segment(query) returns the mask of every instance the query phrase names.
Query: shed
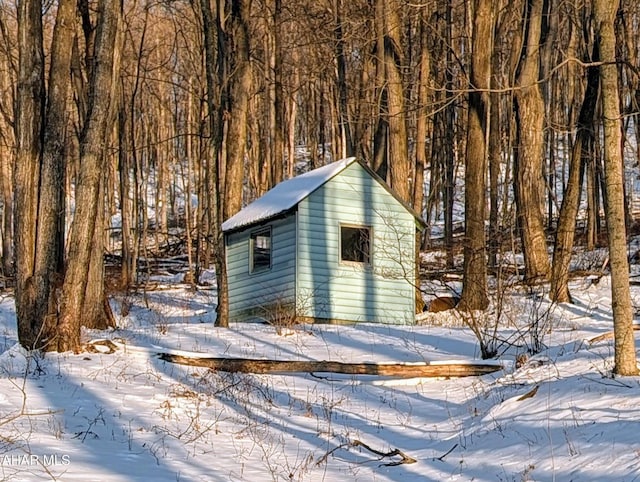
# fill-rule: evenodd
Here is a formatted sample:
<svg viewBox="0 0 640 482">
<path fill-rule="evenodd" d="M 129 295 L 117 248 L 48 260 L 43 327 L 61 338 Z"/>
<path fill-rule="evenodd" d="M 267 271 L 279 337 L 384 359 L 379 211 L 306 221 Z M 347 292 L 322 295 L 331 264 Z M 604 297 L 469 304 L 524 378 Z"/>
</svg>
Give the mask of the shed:
<svg viewBox="0 0 640 482">
<path fill-rule="evenodd" d="M 223 223 L 225 243 L 229 294 L 229 316 L 231 321 L 263 320 L 269 322 L 348 322 L 413 323 L 415 319 L 415 249 L 417 232 L 425 226 L 419 215 L 408 206 L 366 165 L 354 158 L 347 158 L 324 166 L 282 182 Z"/>
</svg>

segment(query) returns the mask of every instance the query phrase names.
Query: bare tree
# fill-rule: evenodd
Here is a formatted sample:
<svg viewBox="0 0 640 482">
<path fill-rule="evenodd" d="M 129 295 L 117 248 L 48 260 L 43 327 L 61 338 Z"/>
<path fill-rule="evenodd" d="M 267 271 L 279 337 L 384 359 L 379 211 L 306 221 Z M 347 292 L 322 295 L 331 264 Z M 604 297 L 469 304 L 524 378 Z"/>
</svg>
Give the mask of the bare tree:
<svg viewBox="0 0 640 482">
<path fill-rule="evenodd" d="M 99 4 L 99 14 L 100 18 L 97 28 L 94 60 L 95 65 L 91 73 L 87 119 L 84 125 L 80 140 L 80 170 L 76 190 L 76 208 L 69 236 L 69 251 L 60 304 L 60 317 L 57 328 L 58 336 L 57 351 L 80 350 L 80 328 L 84 317 L 86 290 L 88 285 L 93 248 L 103 247 L 99 240 L 95 240 L 96 226 L 99 210 L 102 206 L 100 189 L 103 179 L 103 167 L 105 163 L 104 147 L 107 136 L 111 109 L 111 99 L 115 97 L 115 89 L 119 66 L 119 50 L 116 46 L 119 26 L 122 12 L 122 0 L 102 0 Z"/>
<path fill-rule="evenodd" d="M 387 122 L 389 127 L 388 135 L 389 139 L 389 178 L 390 184 L 402 199 L 407 203 L 411 203 L 410 180 L 410 169 L 408 152 L 407 121 L 404 94 L 404 85 L 401 70 L 404 64 L 404 58 L 401 39 L 402 27 L 399 14 L 401 10 L 397 0 L 390 0 L 383 2 L 385 8 L 378 14 L 383 14 L 385 19 L 384 52 L 385 80 L 387 88 L 388 110 Z"/>
<path fill-rule="evenodd" d="M 581 176 L 587 159 L 593 158 L 593 150 L 595 142 L 595 128 L 594 119 L 599 89 L 599 71 L 597 67 L 591 65 L 587 70 L 587 84 L 582 105 L 578 119 L 576 137 L 572 150 L 567 183 L 563 198 L 559 217 L 554 249 L 550 293 L 550 298 L 557 302 L 571 302 L 571 296 L 569 290 L 569 270 L 575 235 L 576 222 L 580 200 L 580 194 Z M 590 61 L 598 63 L 599 59 L 599 47 L 596 38 L 593 49 Z"/>
<path fill-rule="evenodd" d="M 284 138 L 283 134 L 284 126 L 284 113 L 285 107 L 284 103 L 283 72 L 283 49 L 282 0 L 273 0 L 273 14 L 272 49 L 270 61 L 270 67 L 273 73 L 273 81 L 271 86 L 273 109 L 272 123 L 270 127 L 272 144 L 271 181 L 272 186 L 282 181 L 283 175 Z M 247 71 L 245 80 L 239 79 L 238 83 L 245 82 L 240 88 L 248 92 L 251 80 L 248 62 L 249 56 L 248 37 L 247 40 L 247 53 L 237 51 L 238 55 L 246 57 L 246 60 L 237 59 L 238 63 L 242 61 L 247 62 Z M 248 7 L 244 21 L 248 28 L 250 2 L 246 2 Z"/>
<path fill-rule="evenodd" d="M 513 20 L 519 15 L 517 2 L 504 2 L 505 8 L 500 4 L 494 9 L 495 21 L 493 40 L 491 75 L 490 112 L 488 149 L 487 158 L 489 165 L 489 192 L 488 263 L 492 268 L 498 266 L 498 256 L 502 241 L 502 219 L 500 207 L 501 191 L 501 180 L 506 186 L 510 162 L 504 160 L 511 157 L 505 148 L 508 144 L 507 140 L 511 134 L 510 123 L 504 122 L 505 118 L 509 119 L 512 111 L 512 96 L 505 87 L 511 84 L 509 72 L 513 70 L 508 64 L 511 57 L 515 57 L 514 50 L 511 46 L 514 40 L 518 35 L 516 31 L 518 22 Z"/>
<path fill-rule="evenodd" d="M 15 23 L 12 15 L 8 15 L 8 8 L 0 5 L 0 144 L 0 182 L 2 209 L 0 229 L 2 240 L 2 275 L 7 278 L 14 275 L 13 234 L 13 168 L 15 153 L 15 131 L 14 126 L 15 114 L 14 110 L 16 98 L 15 87 L 16 83 L 17 67 L 15 59 L 16 46 L 15 31 Z"/>
<path fill-rule="evenodd" d="M 454 86 L 454 60 L 456 56 L 453 41 L 455 27 L 453 21 L 454 16 L 452 0 L 443 1 L 445 10 L 444 14 L 445 24 L 443 28 L 445 41 L 444 50 L 444 87 L 445 93 L 442 126 L 443 131 L 438 142 L 433 142 L 434 154 L 440 150 L 441 162 L 440 174 L 444 220 L 444 237 L 447 268 L 454 268 L 454 221 L 455 189 L 456 181 L 455 177 L 456 167 L 456 139 L 455 124 L 456 110 Z"/>
<path fill-rule="evenodd" d="M 347 67 L 343 26 L 344 21 L 343 16 L 343 0 L 332 0 L 334 13 L 335 23 L 334 32 L 335 38 L 336 78 L 338 94 L 338 112 L 340 135 L 343 146 L 340 157 L 352 156 L 354 152 L 351 123 L 348 107 L 348 95 L 346 71 Z"/>
<path fill-rule="evenodd" d="M 464 274 L 463 289 L 460 304 L 463 310 L 483 310 L 488 306 L 486 268 L 485 212 L 486 199 L 485 195 L 486 183 L 488 133 L 489 130 L 490 102 L 489 90 L 490 86 L 493 26 L 492 0 L 475 0 L 474 5 L 474 19 L 472 56 L 470 85 L 465 176 L 465 229 L 464 252 Z"/>
<path fill-rule="evenodd" d="M 63 179 L 65 167 L 66 111 L 72 46 L 74 33 L 75 1 L 63 0 L 58 6 L 52 44 L 47 97 L 45 88 L 42 7 L 40 0 L 27 0 L 19 3 L 18 11 L 19 65 L 16 132 L 18 152 L 14 177 L 15 203 L 16 308 L 19 340 L 26 348 L 56 349 L 57 325 L 56 290 L 61 282 L 62 246 Z"/>
<path fill-rule="evenodd" d="M 209 163 L 207 190 L 211 218 L 210 227 L 213 247 L 215 252 L 214 262 L 216 273 L 218 299 L 216 325 L 222 327 L 228 327 L 229 321 L 229 304 L 226 265 L 226 258 L 224 254 L 224 237 L 221 226 L 223 221 L 224 181 L 221 177 L 222 169 L 220 160 L 224 136 L 223 123 L 222 95 L 220 90 L 221 82 L 225 74 L 223 54 L 220 50 L 221 35 L 224 35 L 222 22 L 223 14 L 217 11 L 215 17 L 210 0 L 201 0 L 200 5 L 203 22 L 205 54 L 205 65 L 207 84 L 207 102 L 209 113 L 209 124 L 211 133 L 207 147 L 207 156 Z M 216 49 L 216 38 L 214 34 L 216 32 L 218 41 Z"/>
<path fill-rule="evenodd" d="M 251 80 L 249 34 L 249 19 L 252 0 L 238 0 L 230 2 L 230 12 L 223 9 L 218 10 L 218 24 L 221 28 L 218 33 L 220 54 L 225 56 L 223 65 L 222 90 L 221 108 L 225 109 L 223 120 L 227 123 L 226 134 L 224 141 L 226 148 L 220 152 L 226 152 L 223 213 L 225 219 L 238 212 L 242 208 L 244 169 L 244 161 L 247 139 L 248 104 L 251 91 Z M 272 162 L 282 164 L 282 142 L 279 142 L 278 160 L 274 158 Z M 280 177 L 283 168 L 279 167 Z"/>
<path fill-rule="evenodd" d="M 422 215 L 424 199 L 424 171 L 427 164 L 427 141 L 431 134 L 432 125 L 428 115 L 428 111 L 432 96 L 431 77 L 431 55 L 428 42 L 428 19 L 429 15 L 428 6 L 424 6 L 419 10 L 418 23 L 419 46 L 420 52 L 418 62 L 417 84 L 416 128 L 415 160 L 413 182 L 413 208 Z"/>
<path fill-rule="evenodd" d="M 637 362 L 633 329 L 633 313 L 630 295 L 626 237 L 624 191 L 622 170 L 623 160 L 621 149 L 621 122 L 617 71 L 616 64 L 616 40 L 614 24 L 618 7 L 620 1 L 594 0 L 593 7 L 596 33 L 599 38 L 601 56 L 600 75 L 602 94 L 603 123 L 606 202 L 605 209 L 609 242 L 609 251 L 611 274 L 612 307 L 615 339 L 614 370 L 616 374 L 630 376 L 639 374 Z"/>
<path fill-rule="evenodd" d="M 542 40 L 543 0 L 527 0 L 525 4 L 524 19 L 525 34 L 517 77 L 515 95 L 515 108 L 518 140 L 515 152 L 515 195 L 518 214 L 518 225 L 521 235 L 523 252 L 525 261 L 525 280 L 532 282 L 547 278 L 550 270 L 543 219 L 542 208 L 544 138 L 545 111 L 539 85 L 540 61 L 540 47 Z"/>
</svg>

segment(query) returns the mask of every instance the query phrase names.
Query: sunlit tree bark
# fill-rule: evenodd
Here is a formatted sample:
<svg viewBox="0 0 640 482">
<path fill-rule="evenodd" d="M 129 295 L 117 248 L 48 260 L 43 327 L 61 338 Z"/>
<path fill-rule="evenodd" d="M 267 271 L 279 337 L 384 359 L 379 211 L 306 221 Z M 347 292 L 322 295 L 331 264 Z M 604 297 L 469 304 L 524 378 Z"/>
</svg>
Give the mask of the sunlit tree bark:
<svg viewBox="0 0 640 482">
<path fill-rule="evenodd" d="M 60 336 L 57 317 L 56 293 L 61 281 L 64 183 L 69 77 L 74 31 L 76 2 L 69 0 L 62 0 L 58 7 L 52 42 L 50 68 L 47 86 L 45 90 L 41 2 L 27 0 L 19 4 L 18 12 L 19 46 L 18 117 L 16 124 L 18 153 L 14 179 L 16 215 L 15 219 L 16 265 L 16 310 L 20 343 L 27 348 L 56 349 L 56 338 Z"/>
<path fill-rule="evenodd" d="M 620 375 L 630 376 L 639 374 L 637 362 L 633 329 L 633 311 L 631 301 L 629 282 L 629 268 L 627 254 L 623 176 L 623 159 L 621 149 L 621 121 L 616 60 L 616 41 L 614 24 L 619 2 L 608 0 L 593 0 L 595 29 L 599 39 L 602 64 L 600 68 L 600 79 L 602 91 L 603 127 L 604 145 L 605 185 L 607 202 L 605 206 L 611 270 L 612 307 L 615 339 L 614 372 Z"/>
<path fill-rule="evenodd" d="M 224 139 L 221 82 L 225 75 L 224 56 L 220 50 L 224 28 L 222 22 L 224 16 L 217 9 L 214 16 L 210 0 L 200 0 L 200 7 L 203 20 L 203 30 L 205 53 L 205 65 L 207 88 L 207 101 L 209 116 L 210 135 L 206 153 L 209 167 L 207 187 L 208 200 L 210 211 L 210 227 L 213 240 L 214 256 L 214 263 L 216 274 L 218 300 L 216 310 L 217 315 L 215 325 L 222 327 L 228 327 L 229 321 L 229 310 L 228 287 L 226 268 L 226 257 L 224 253 L 224 237 L 221 227 L 223 220 L 224 181 L 221 177 L 222 169 L 220 160 L 222 155 Z M 217 8 L 221 8 L 220 3 Z"/>
<path fill-rule="evenodd" d="M 546 279 L 549 275 L 550 265 L 547 249 L 542 210 L 542 195 L 544 183 L 543 177 L 545 108 L 539 86 L 541 30 L 544 0 L 527 0 L 524 16 L 526 33 L 519 66 L 515 94 L 515 106 L 517 130 L 517 144 L 515 152 L 515 196 L 518 213 L 517 217 L 525 263 L 525 280 L 532 282 Z"/>
<path fill-rule="evenodd" d="M 0 7 L 0 144 L 0 182 L 2 209 L 1 222 L 0 226 L 2 241 L 2 259 L 1 264 L 2 276 L 11 278 L 14 274 L 13 222 L 13 171 L 15 156 L 15 131 L 14 127 L 16 96 L 15 90 L 17 69 L 15 57 L 16 47 L 15 25 L 13 21 L 9 24 L 9 18 L 13 19 L 13 15 L 8 15 L 10 8 Z"/>
<path fill-rule="evenodd" d="M 409 163 L 407 127 L 407 116 L 403 80 L 401 70 L 405 61 L 402 48 L 402 26 L 399 15 L 400 7 L 397 0 L 386 0 L 384 11 L 385 18 L 384 61 L 388 95 L 389 157 L 389 180 L 392 187 L 405 202 L 410 203 L 412 195 L 410 188 L 411 171 Z"/>
<path fill-rule="evenodd" d="M 93 248 L 103 246 L 99 241 L 94 242 L 98 212 L 101 206 L 100 189 L 105 164 L 104 147 L 108 132 L 108 122 L 111 110 L 111 100 L 115 95 L 115 80 L 118 74 L 120 53 L 116 47 L 116 41 L 122 9 L 121 0 L 101 0 L 99 7 L 100 20 L 97 27 L 95 53 L 95 65 L 91 73 L 87 119 L 84 124 L 80 140 L 80 170 L 76 190 L 76 209 L 70 231 L 68 261 L 61 294 L 60 317 L 57 329 L 57 351 L 80 351 L 80 327 L 83 322 L 86 292 L 89 279 L 91 259 Z"/>
<path fill-rule="evenodd" d="M 335 34 L 335 51 L 337 78 L 339 127 L 343 145 L 341 157 L 352 156 L 354 152 L 352 136 L 351 120 L 348 110 L 348 94 L 346 73 L 347 65 L 347 60 L 345 57 L 345 43 L 343 27 L 344 20 L 342 10 L 343 0 L 332 0 L 335 19 L 334 36 Z"/>
<path fill-rule="evenodd" d="M 474 21 L 469 103 L 465 176 L 465 224 L 463 289 L 460 304 L 462 310 L 484 310 L 488 305 L 487 288 L 485 222 L 487 151 L 490 109 L 490 100 L 489 89 L 490 85 L 493 26 L 492 0 L 475 0 L 474 5 Z"/>
</svg>

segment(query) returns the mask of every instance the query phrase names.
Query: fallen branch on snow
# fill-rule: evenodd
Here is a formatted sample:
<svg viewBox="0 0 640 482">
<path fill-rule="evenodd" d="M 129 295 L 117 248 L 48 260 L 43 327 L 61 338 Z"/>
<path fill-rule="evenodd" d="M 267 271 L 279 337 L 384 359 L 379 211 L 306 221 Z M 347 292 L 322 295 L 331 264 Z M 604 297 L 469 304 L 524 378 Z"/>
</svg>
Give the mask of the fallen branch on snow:
<svg viewBox="0 0 640 482">
<path fill-rule="evenodd" d="M 191 366 L 204 367 L 218 371 L 261 374 L 270 373 L 304 372 L 309 373 L 319 372 L 366 375 L 390 376 L 404 378 L 427 377 L 455 377 L 478 376 L 495 372 L 502 369 L 502 365 L 485 363 L 472 364 L 462 363 L 440 363 L 436 364 L 422 363 L 347 363 L 331 361 L 295 361 L 237 358 L 189 357 L 165 353 L 158 353 L 159 358 L 168 362 Z"/>
<path fill-rule="evenodd" d="M 118 346 L 112 341 L 108 339 L 99 339 L 95 340 L 92 340 L 85 344 L 85 351 L 92 353 L 100 353 L 111 354 L 118 350 Z"/>
<path fill-rule="evenodd" d="M 450 454 L 458 445 L 458 443 L 457 443 L 452 447 L 445 453 L 439 457 L 436 457 L 431 460 L 445 461 L 444 460 L 444 458 Z"/>
<path fill-rule="evenodd" d="M 322 456 L 315 465 L 319 465 L 325 462 L 329 456 L 338 450 L 347 447 L 361 447 L 376 455 L 380 456 L 380 458 L 400 456 L 402 460 L 381 464 L 384 466 L 395 466 L 403 464 L 409 464 L 416 463 L 417 460 L 408 456 L 398 449 L 395 449 L 389 452 L 382 452 L 374 449 L 359 440 L 354 440 L 354 441 L 339 445 Z"/>
</svg>

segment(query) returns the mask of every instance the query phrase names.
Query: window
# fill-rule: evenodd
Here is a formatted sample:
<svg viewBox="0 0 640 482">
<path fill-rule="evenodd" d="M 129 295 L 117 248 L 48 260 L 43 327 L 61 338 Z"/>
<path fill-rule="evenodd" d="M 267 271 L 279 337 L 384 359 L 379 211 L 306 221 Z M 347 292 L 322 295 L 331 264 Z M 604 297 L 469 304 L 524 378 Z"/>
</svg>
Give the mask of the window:
<svg viewBox="0 0 640 482">
<path fill-rule="evenodd" d="M 340 243 L 341 261 L 368 264 L 370 264 L 370 252 L 371 228 L 363 226 L 354 226 L 342 225 L 340 228 Z"/>
<path fill-rule="evenodd" d="M 251 233 L 250 238 L 250 271 L 253 273 L 268 270 L 271 266 L 271 227 Z"/>
</svg>

